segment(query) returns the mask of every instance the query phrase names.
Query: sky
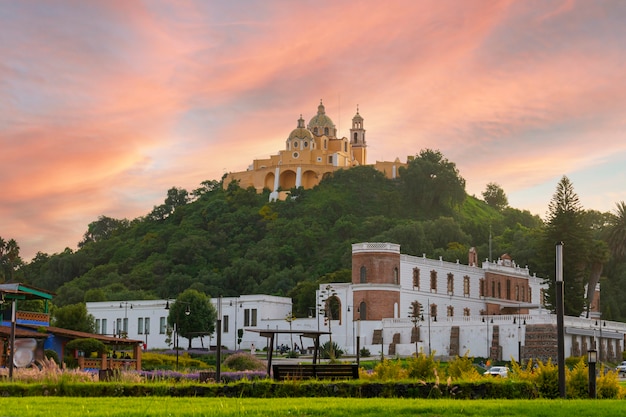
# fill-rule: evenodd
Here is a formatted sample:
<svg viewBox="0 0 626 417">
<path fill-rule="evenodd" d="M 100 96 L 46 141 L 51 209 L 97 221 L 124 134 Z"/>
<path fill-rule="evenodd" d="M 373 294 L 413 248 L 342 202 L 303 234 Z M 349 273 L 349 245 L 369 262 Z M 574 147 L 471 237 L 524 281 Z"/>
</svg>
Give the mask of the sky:
<svg viewBox="0 0 626 417">
<path fill-rule="evenodd" d="M 76 248 L 89 223 L 103 216 L 129 220 L 145 215 L 164 201 L 168 188 L 179 187 L 191 191 L 207 180 L 220 180 L 224 173 L 242 171 L 256 159 L 269 157 L 285 147 L 285 141 L 301 115 L 308 122 L 322 99 L 341 136 L 348 136 L 357 105 L 367 131 L 368 162 L 401 159 L 425 149 L 436 149 L 457 166 L 469 193 L 480 198 L 488 182 L 501 185 L 512 207 L 545 217 L 558 183 L 564 175 L 570 179 L 584 209 L 611 211 L 626 197 L 626 1 L 373 0 L 242 0 L 234 1 L 36 0 L 0 2 L 0 238 L 17 240 L 22 258 L 29 262 L 37 252 L 52 254 Z"/>
</svg>

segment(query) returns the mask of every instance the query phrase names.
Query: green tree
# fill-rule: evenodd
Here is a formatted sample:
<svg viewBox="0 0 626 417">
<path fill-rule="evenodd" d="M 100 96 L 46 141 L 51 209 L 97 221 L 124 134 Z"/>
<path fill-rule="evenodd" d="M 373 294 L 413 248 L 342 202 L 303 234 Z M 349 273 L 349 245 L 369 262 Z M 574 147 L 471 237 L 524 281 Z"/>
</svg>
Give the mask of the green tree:
<svg viewBox="0 0 626 417">
<path fill-rule="evenodd" d="M 100 216 L 97 221 L 92 222 L 88 225 L 88 229 L 85 233 L 81 242 L 77 245 L 81 247 L 85 246 L 87 243 L 94 242 L 110 238 L 115 231 L 129 227 L 129 221 L 125 219 L 123 220 L 119 220 L 105 216 Z"/>
<path fill-rule="evenodd" d="M 491 182 L 486 185 L 486 189 L 482 194 L 484 201 L 490 206 L 494 208 L 499 211 L 501 211 L 508 207 L 508 199 L 504 191 L 498 183 Z"/>
<path fill-rule="evenodd" d="M 589 251 L 592 238 L 590 229 L 586 226 L 585 213 L 574 190 L 573 183 L 564 175 L 558 184 L 549 206 L 549 213 L 544 233 L 543 246 L 544 261 L 547 272 L 545 276 L 551 290 L 548 295 L 548 301 L 550 305 L 555 306 L 554 275 L 554 258 L 556 242 L 563 242 L 564 311 L 566 315 L 579 316 L 584 310 L 585 305 L 584 288 L 588 280 Z"/>
<path fill-rule="evenodd" d="M 13 239 L 6 241 L 0 237 L 0 282 L 8 282 L 13 281 L 15 271 L 23 262 L 19 255 L 20 248 L 16 241 Z"/>
<path fill-rule="evenodd" d="M 611 213 L 612 215 L 609 220 L 609 224 L 606 230 L 607 243 L 608 243 L 612 256 L 617 259 L 621 260 L 626 257 L 626 203 L 622 201 L 618 203 L 615 213 Z"/>
<path fill-rule="evenodd" d="M 190 350 L 194 338 L 210 335 L 215 331 L 215 324 L 217 316 L 217 311 L 211 303 L 209 297 L 205 294 L 193 289 L 188 289 L 183 292 L 177 297 L 176 301 L 171 304 L 168 317 L 168 323 L 172 328 L 176 324 L 177 332 L 183 337 L 188 339 L 188 347 Z"/>
<path fill-rule="evenodd" d="M 54 326 L 66 329 L 90 333 L 94 333 L 95 329 L 95 320 L 92 314 L 88 314 L 86 306 L 83 302 L 77 304 L 73 304 L 62 307 L 57 307 L 52 309 L 52 322 Z"/>
<path fill-rule="evenodd" d="M 407 166 L 399 168 L 401 188 L 406 199 L 406 207 L 410 207 L 413 214 L 423 218 L 430 218 L 436 215 L 450 213 L 454 207 L 462 203 L 466 197 L 465 188 L 465 180 L 461 177 L 455 164 L 449 161 L 438 151 L 427 149 L 421 151 Z"/>
</svg>

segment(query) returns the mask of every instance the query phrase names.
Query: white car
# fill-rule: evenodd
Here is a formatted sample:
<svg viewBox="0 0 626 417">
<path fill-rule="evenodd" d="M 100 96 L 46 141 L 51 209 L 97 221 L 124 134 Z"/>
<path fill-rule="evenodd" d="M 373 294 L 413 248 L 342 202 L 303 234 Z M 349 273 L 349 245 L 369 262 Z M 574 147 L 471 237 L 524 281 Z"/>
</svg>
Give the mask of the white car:
<svg viewBox="0 0 626 417">
<path fill-rule="evenodd" d="M 488 375 L 497 376 L 504 378 L 508 377 L 508 375 L 509 369 L 505 366 L 493 366 L 486 371 L 485 370 L 484 375 Z"/>
<path fill-rule="evenodd" d="M 620 376 L 626 376 L 626 361 L 622 361 L 621 364 L 616 367 L 616 370 Z"/>
</svg>

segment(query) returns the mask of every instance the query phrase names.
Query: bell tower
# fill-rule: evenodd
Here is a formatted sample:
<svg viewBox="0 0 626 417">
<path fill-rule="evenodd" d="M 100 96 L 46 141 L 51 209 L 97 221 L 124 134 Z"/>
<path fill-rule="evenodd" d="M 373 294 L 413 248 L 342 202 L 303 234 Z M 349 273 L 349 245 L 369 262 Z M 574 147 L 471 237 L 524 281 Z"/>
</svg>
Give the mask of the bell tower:
<svg viewBox="0 0 626 417">
<path fill-rule="evenodd" d="M 365 138 L 365 131 L 363 123 L 365 121 L 359 113 L 358 104 L 357 109 L 356 115 L 352 119 L 352 127 L 350 130 L 350 141 L 352 149 L 354 159 L 361 165 L 366 165 L 366 148 L 367 146 Z"/>
</svg>

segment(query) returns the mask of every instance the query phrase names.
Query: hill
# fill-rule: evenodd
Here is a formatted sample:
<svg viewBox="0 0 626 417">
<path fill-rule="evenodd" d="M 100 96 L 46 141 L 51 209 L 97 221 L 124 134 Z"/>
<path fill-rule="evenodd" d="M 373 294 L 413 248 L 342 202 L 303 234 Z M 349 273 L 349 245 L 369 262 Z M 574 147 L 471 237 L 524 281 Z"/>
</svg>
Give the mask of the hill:
<svg viewBox="0 0 626 417">
<path fill-rule="evenodd" d="M 499 211 L 479 200 L 465 194 L 464 184 L 455 167 L 437 152 L 423 151 L 396 180 L 390 180 L 373 168 L 364 166 L 340 171 L 325 178 L 313 190 L 293 189 L 289 200 L 268 203 L 268 193 L 258 194 L 252 189 L 243 189 L 233 182 L 224 189 L 221 182 L 207 181 L 191 193 L 179 188 L 170 189 L 163 204 L 154 208 L 148 215 L 131 221 L 101 217 L 90 225 L 77 251 L 67 250 L 56 255 L 39 254 L 18 272 L 25 282 L 57 293 L 55 304 L 64 305 L 86 301 L 162 298 L 174 297 L 189 287 L 214 295 L 230 296 L 248 293 L 262 293 L 293 296 L 295 314 L 306 314 L 308 307 L 315 304 L 313 289 L 321 282 L 350 280 L 351 243 L 365 241 L 389 241 L 401 244 L 403 252 L 466 262 L 469 248 L 475 246 L 483 259 L 488 256 L 490 233 L 498 237 L 492 241 L 493 255 L 515 251 L 515 240 L 541 226 L 541 219 L 526 212 L 510 208 Z M 520 263 L 530 264 L 531 259 L 521 259 Z"/>
</svg>

